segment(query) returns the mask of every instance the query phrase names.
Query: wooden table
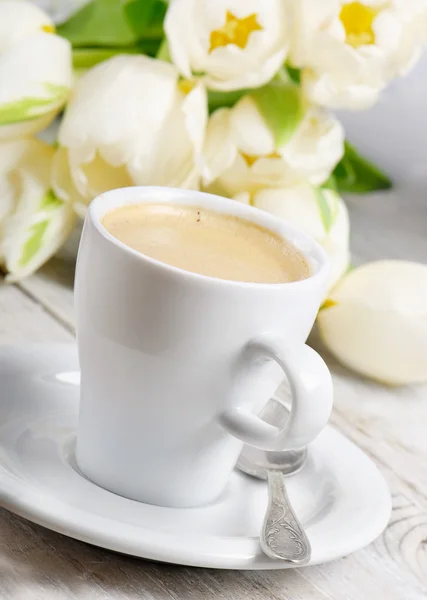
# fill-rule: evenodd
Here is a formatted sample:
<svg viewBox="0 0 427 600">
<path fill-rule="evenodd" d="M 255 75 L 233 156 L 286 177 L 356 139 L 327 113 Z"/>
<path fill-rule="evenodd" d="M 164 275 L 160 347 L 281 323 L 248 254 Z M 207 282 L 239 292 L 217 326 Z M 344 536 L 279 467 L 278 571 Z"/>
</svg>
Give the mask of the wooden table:
<svg viewBox="0 0 427 600">
<path fill-rule="evenodd" d="M 427 598 L 427 395 L 425 386 L 390 389 L 359 378 L 340 366 L 327 353 L 323 353 L 332 371 L 335 385 L 335 404 L 332 423 L 371 456 L 388 481 L 393 497 L 393 513 L 389 526 L 382 536 L 367 548 L 330 564 L 288 571 L 252 572 L 218 571 L 157 564 L 115 554 L 68 538 L 33 524 L 4 510 L 0 510 L 0 600 L 29 600 L 113 599 L 178 600 L 262 600 L 419 600 Z M 53 260 L 38 274 L 17 285 L 0 284 L 0 343 L 51 342 L 56 341 L 74 343 L 72 286 L 75 260 L 72 250 Z M 352 215 L 354 262 L 376 258 L 400 258 L 427 261 L 427 195 L 421 189 L 349 200 Z"/>
</svg>

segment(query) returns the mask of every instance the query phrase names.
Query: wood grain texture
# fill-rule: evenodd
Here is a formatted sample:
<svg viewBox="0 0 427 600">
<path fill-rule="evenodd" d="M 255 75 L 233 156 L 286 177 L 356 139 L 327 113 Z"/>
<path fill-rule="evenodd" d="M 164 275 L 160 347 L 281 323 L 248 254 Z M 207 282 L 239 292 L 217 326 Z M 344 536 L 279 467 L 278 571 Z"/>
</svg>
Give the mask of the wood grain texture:
<svg viewBox="0 0 427 600">
<path fill-rule="evenodd" d="M 348 371 L 326 352 L 314 334 L 312 342 L 323 354 L 332 371 L 335 389 L 335 406 L 332 423 L 371 456 L 387 479 L 393 496 L 393 513 L 389 526 L 381 537 L 367 548 L 330 564 L 290 571 L 260 572 L 217 571 L 158 564 L 118 555 L 62 536 L 0 510 L 0 598 L 6 600 L 67 600 L 71 599 L 142 600 L 259 600 L 267 598 L 274 600 L 420 600 L 427 598 L 427 387 L 388 388 L 360 378 Z M 71 341 L 74 326 L 72 299 L 75 240 L 62 255 L 49 263 L 41 272 L 16 286 L 0 285 L 0 342 L 21 341 Z M 348 203 L 352 219 L 354 262 L 388 257 L 427 261 L 427 202 L 422 189 L 409 189 L 365 198 L 351 198 Z"/>
<path fill-rule="evenodd" d="M 0 343 L 24 343 L 28 341 L 36 342 L 59 341 L 73 341 L 72 336 L 50 315 L 41 302 L 36 301 L 12 285 L 5 284 L 3 279 L 0 276 Z"/>
</svg>

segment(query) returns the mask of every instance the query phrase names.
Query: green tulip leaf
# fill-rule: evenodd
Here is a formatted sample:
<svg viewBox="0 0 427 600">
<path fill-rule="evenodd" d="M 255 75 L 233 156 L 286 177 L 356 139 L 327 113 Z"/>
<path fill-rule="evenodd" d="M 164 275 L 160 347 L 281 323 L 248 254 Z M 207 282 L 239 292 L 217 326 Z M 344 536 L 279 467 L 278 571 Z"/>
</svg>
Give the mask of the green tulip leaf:
<svg viewBox="0 0 427 600">
<path fill-rule="evenodd" d="M 42 246 L 44 237 L 50 222 L 50 219 L 46 219 L 35 224 L 30 228 L 30 235 L 27 241 L 25 242 L 19 264 L 22 267 L 27 265 L 31 260 L 38 252 Z"/>
<path fill-rule="evenodd" d="M 156 57 L 158 59 L 167 62 L 172 62 L 168 42 L 166 38 L 164 38 L 161 43 L 157 52 Z"/>
<path fill-rule="evenodd" d="M 67 21 L 57 28 L 58 33 L 69 40 L 74 47 L 119 47 L 124 48 L 137 45 L 140 40 L 156 38 L 158 46 L 163 35 L 163 29 L 162 25 L 166 10 L 166 5 L 158 0 L 94 0 L 84 6 Z"/>
<path fill-rule="evenodd" d="M 47 216 L 47 217 L 34 224 L 30 227 L 30 235 L 22 247 L 22 254 L 18 264 L 22 267 L 26 266 L 37 254 L 43 246 L 45 235 L 52 218 L 52 216 Z M 56 196 L 52 190 L 48 190 L 41 200 L 37 212 L 40 213 L 45 212 L 49 213 L 62 208 L 64 204 L 63 201 L 56 197 Z"/>
<path fill-rule="evenodd" d="M 315 188 L 315 192 L 322 223 L 326 232 L 329 233 L 331 229 L 336 218 L 336 211 L 332 211 L 329 203 L 322 188 Z"/>
<path fill-rule="evenodd" d="M 123 9 L 125 17 L 137 40 L 143 37 L 146 28 L 151 19 L 153 8 L 156 3 L 156 0 L 126 0 L 123 4 Z"/>
<path fill-rule="evenodd" d="M 235 105 L 243 96 L 247 94 L 248 90 L 243 89 L 234 91 L 227 92 L 208 90 L 208 101 L 209 113 L 213 112 L 219 108 L 229 108 Z"/>
<path fill-rule="evenodd" d="M 305 111 L 301 88 L 296 85 L 289 80 L 275 79 L 267 85 L 250 92 L 256 102 L 259 109 L 274 136 L 276 147 L 280 148 L 290 140 L 304 117 Z"/>
<path fill-rule="evenodd" d="M 49 112 L 59 104 L 65 101 L 69 91 L 67 87 L 47 83 L 43 84 L 49 93 L 49 97 L 28 97 L 4 104 L 0 104 L 0 125 L 7 125 L 38 118 L 44 114 Z"/>
<path fill-rule="evenodd" d="M 123 3 L 116 0 L 95 0 L 85 5 L 67 21 L 57 28 L 58 34 L 66 38 L 75 46 L 121 46 L 132 45 L 137 41 L 137 37 L 126 17 Z"/>
<path fill-rule="evenodd" d="M 124 49 L 122 48 L 74 48 L 72 52 L 73 68 L 77 70 L 82 69 L 88 69 L 110 58 L 119 54 L 135 54 L 140 52 L 139 48 L 129 47 Z"/>
<path fill-rule="evenodd" d="M 322 189 L 328 189 L 333 191 L 337 193 L 339 193 L 336 178 L 334 174 L 331 174 L 329 177 L 321 186 Z"/>
<path fill-rule="evenodd" d="M 160 0 L 127 0 L 124 4 L 124 9 L 128 22 L 134 31 L 139 40 L 147 41 L 151 39 L 159 40 L 164 36 L 163 23 L 167 8 L 166 4 Z"/>
<path fill-rule="evenodd" d="M 301 80 L 301 70 L 297 68 L 292 67 L 288 65 L 286 65 L 286 70 L 288 75 L 292 82 L 298 85 L 300 84 Z"/>
<path fill-rule="evenodd" d="M 52 190 L 48 190 L 45 195 L 42 199 L 40 203 L 39 210 L 42 211 L 48 210 L 47 211 L 58 209 L 63 206 L 63 201 L 58 198 L 57 197 Z"/>
<path fill-rule="evenodd" d="M 341 160 L 335 168 L 333 174 L 337 187 L 340 192 L 344 192 L 361 194 L 379 190 L 391 189 L 392 185 L 390 178 L 377 167 L 368 160 L 360 155 L 353 145 L 346 141 L 344 154 Z"/>
</svg>

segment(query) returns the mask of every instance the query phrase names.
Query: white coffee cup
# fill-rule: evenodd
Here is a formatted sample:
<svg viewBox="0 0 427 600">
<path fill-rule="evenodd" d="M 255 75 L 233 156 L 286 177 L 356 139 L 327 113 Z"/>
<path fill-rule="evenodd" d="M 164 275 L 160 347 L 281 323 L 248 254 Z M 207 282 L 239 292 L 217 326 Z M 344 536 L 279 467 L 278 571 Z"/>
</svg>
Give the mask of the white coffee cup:
<svg viewBox="0 0 427 600">
<path fill-rule="evenodd" d="M 78 346 L 81 370 L 81 401 L 76 457 L 79 468 L 90 480 L 111 491 L 132 499 L 154 504 L 179 507 L 202 505 L 216 499 L 224 489 L 244 442 L 263 448 L 279 450 L 302 447 L 311 442 L 328 421 L 332 405 L 332 386 L 329 371 L 320 356 L 304 343 L 312 326 L 324 294 L 328 265 L 325 253 L 317 243 L 275 217 L 243 204 L 201 192 L 159 187 L 131 187 L 103 193 L 91 203 L 85 222 L 78 257 L 75 290 Z M 195 205 L 238 216 L 261 225 L 287 239 L 301 251 L 310 264 L 312 275 L 305 280 L 281 284 L 244 283 L 212 278 L 178 269 L 141 254 L 117 240 L 103 227 L 101 220 L 107 211 L 120 206 L 144 202 Z M 292 393 L 292 406 L 289 420 L 281 431 L 254 416 L 274 393 L 286 373 Z"/>
</svg>

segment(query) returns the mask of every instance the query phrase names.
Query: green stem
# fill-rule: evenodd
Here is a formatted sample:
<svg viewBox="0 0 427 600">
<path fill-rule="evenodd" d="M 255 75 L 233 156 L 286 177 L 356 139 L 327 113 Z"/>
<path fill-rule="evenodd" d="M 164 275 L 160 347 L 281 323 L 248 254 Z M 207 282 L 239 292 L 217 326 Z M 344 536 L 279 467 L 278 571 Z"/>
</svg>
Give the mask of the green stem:
<svg viewBox="0 0 427 600">
<path fill-rule="evenodd" d="M 166 38 L 164 38 L 161 43 L 157 52 L 156 57 L 157 58 L 166 62 L 172 62 L 171 59 L 168 43 Z"/>
<path fill-rule="evenodd" d="M 105 60 L 119 54 L 135 54 L 140 53 L 139 48 L 133 47 L 117 47 L 115 48 L 74 48 L 72 52 L 73 67 L 76 69 L 83 69 L 90 68 Z"/>
<path fill-rule="evenodd" d="M 163 38 L 164 34 L 163 27 L 151 27 L 148 29 L 144 30 L 144 31 L 140 39 L 140 41 L 155 39 L 159 39 Z"/>
<path fill-rule="evenodd" d="M 290 78 L 288 74 L 286 69 L 283 66 L 277 73 L 274 79 L 282 83 L 288 84 L 289 82 L 290 84 Z"/>
</svg>

